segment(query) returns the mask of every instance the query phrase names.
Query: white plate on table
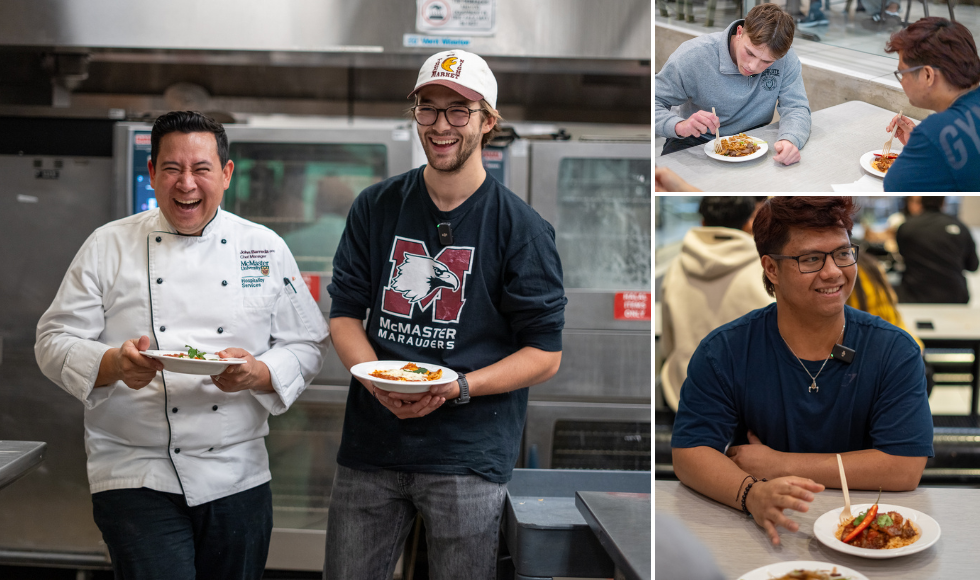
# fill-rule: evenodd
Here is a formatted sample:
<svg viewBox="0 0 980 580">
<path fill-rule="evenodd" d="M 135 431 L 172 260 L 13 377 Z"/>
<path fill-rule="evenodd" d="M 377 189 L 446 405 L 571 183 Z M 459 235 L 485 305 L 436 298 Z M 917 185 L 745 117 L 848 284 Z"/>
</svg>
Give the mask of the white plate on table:
<svg viewBox="0 0 980 580">
<path fill-rule="evenodd" d="M 739 580 L 772 580 L 796 570 L 823 571 L 831 572 L 835 567 L 837 572 L 843 575 L 839 577 L 834 576 L 834 580 L 869 580 L 865 575 L 844 566 L 824 562 L 810 561 L 790 561 L 776 563 L 761 567 L 739 576 Z"/>
<path fill-rule="evenodd" d="M 730 157 L 717 154 L 714 150 L 714 139 L 706 143 L 704 147 L 705 153 L 711 158 L 728 162 L 742 162 L 755 159 L 765 155 L 768 150 L 768 145 L 766 141 L 752 136 L 747 136 L 760 146 L 759 150 L 750 155 L 739 157 Z"/>
<path fill-rule="evenodd" d="M 152 350 L 139 352 L 148 357 L 161 361 L 166 371 L 183 374 L 200 375 L 217 375 L 224 371 L 228 366 L 247 363 L 246 359 L 234 358 L 221 359 L 213 354 L 206 355 L 206 360 L 186 358 L 178 358 L 167 355 L 186 354 L 186 351 Z"/>
<path fill-rule="evenodd" d="M 862 155 L 859 161 L 862 169 L 871 174 L 883 178 L 886 172 L 882 172 L 871 165 L 871 163 L 874 159 L 874 155 L 883 153 L 881 149 L 875 149 L 877 150 L 870 151 Z M 900 151 L 893 150 L 892 153 L 899 154 L 902 152 Z"/>
<path fill-rule="evenodd" d="M 353 366 L 350 371 L 355 376 L 361 379 L 372 382 L 385 390 L 402 393 L 419 393 L 428 391 L 431 386 L 445 384 L 457 380 L 458 376 L 456 372 L 449 368 L 434 364 L 414 361 L 392 361 L 372 361 L 358 364 Z M 442 369 L 442 375 L 439 379 L 413 382 L 384 379 L 371 376 L 370 373 L 377 370 L 393 370 L 400 369 L 411 362 L 432 372 Z"/>
<path fill-rule="evenodd" d="M 919 539 L 910 545 L 894 549 L 873 549 L 861 548 L 846 544 L 836 537 L 836 533 L 839 527 L 839 517 L 843 507 L 827 512 L 819 517 L 814 524 L 814 534 L 819 541 L 828 547 L 843 553 L 867 558 L 878 559 L 894 558 L 919 552 L 928 548 L 937 542 L 940 536 L 940 526 L 933 518 L 921 512 L 910 508 L 888 504 L 879 504 L 879 514 L 895 511 L 913 523 L 921 532 Z M 851 512 L 855 517 L 861 513 L 871 508 L 874 503 L 851 505 Z"/>
</svg>

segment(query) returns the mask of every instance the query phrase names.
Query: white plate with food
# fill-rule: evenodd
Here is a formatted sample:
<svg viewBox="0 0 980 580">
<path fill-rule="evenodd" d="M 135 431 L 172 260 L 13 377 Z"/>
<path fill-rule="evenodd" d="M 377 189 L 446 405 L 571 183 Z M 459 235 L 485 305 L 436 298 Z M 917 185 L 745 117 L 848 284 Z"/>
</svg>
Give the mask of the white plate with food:
<svg viewBox="0 0 980 580">
<path fill-rule="evenodd" d="M 246 359 L 234 358 L 221 358 L 213 354 L 204 353 L 193 348 L 189 348 L 188 351 L 158 350 L 141 351 L 140 354 L 161 361 L 166 371 L 183 374 L 202 375 L 218 375 L 231 365 L 237 365 L 246 363 Z"/>
<path fill-rule="evenodd" d="M 814 524 L 814 535 L 822 543 L 828 547 L 843 553 L 867 558 L 878 559 L 894 558 L 923 551 L 937 542 L 940 536 L 940 526 L 933 518 L 919 511 L 906 507 L 888 504 L 879 504 L 877 516 L 886 515 L 890 512 L 895 512 L 903 518 L 902 526 L 907 519 L 918 533 L 914 538 L 903 538 L 899 537 L 889 538 L 890 545 L 894 547 L 876 549 L 859 547 L 844 543 L 840 538 L 840 533 L 844 528 L 839 521 L 843 507 L 827 512 L 819 517 Z M 859 517 L 870 509 L 874 503 L 851 505 L 851 513 Z"/>
<path fill-rule="evenodd" d="M 847 567 L 824 562 L 810 561 L 789 561 L 776 563 L 761 567 L 739 576 L 739 580 L 869 580 L 866 576 Z"/>
<path fill-rule="evenodd" d="M 402 393 L 419 393 L 428 391 L 431 386 L 444 384 L 457 380 L 458 376 L 456 372 L 446 367 L 430 363 L 406 361 L 389 361 L 372 361 L 358 364 L 353 366 L 350 372 L 355 376 L 361 379 L 373 382 L 384 390 Z"/>
<path fill-rule="evenodd" d="M 863 170 L 871 174 L 883 178 L 886 173 L 875 166 L 874 162 L 880 157 L 882 150 L 877 148 L 876 150 L 870 151 L 862 155 L 859 162 Z M 896 158 L 901 151 L 897 151 L 893 150 L 889 155 L 892 160 L 892 164 L 894 161 L 893 155 Z"/>
<path fill-rule="evenodd" d="M 730 154 L 720 154 L 715 152 L 715 141 L 714 139 L 706 143 L 704 149 L 705 153 L 711 158 L 728 162 L 744 162 L 764 156 L 768 150 L 768 146 L 767 142 L 761 139 L 743 134 L 740 134 L 720 139 L 724 151 Z M 746 154 L 738 154 L 747 151 L 753 152 Z"/>
</svg>

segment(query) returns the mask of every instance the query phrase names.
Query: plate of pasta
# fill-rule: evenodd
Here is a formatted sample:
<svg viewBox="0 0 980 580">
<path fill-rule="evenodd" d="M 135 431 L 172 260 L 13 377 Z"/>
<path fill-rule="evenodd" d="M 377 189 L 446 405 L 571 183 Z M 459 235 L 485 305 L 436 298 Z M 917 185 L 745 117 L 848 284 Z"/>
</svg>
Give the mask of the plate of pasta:
<svg viewBox="0 0 980 580">
<path fill-rule="evenodd" d="M 767 141 L 741 133 L 739 134 L 719 139 L 720 153 L 715 151 L 715 139 L 705 143 L 704 151 L 711 158 L 728 162 L 740 162 L 747 161 L 764 156 L 768 150 Z"/>
<path fill-rule="evenodd" d="M 776 563 L 761 567 L 739 576 L 739 580 L 869 580 L 866 576 L 847 567 L 824 562 L 812 561 L 788 561 Z"/>
<path fill-rule="evenodd" d="M 458 376 L 456 372 L 446 367 L 430 363 L 407 361 L 371 361 L 357 364 L 352 367 L 350 371 L 353 375 L 363 380 L 374 382 L 379 388 L 390 391 L 404 393 L 419 393 L 428 391 L 431 386 L 444 384 L 457 380 Z"/>
<path fill-rule="evenodd" d="M 894 162 L 901 151 L 892 151 L 887 158 L 882 157 L 882 149 L 877 149 L 861 155 L 860 162 L 862 169 L 871 174 L 880 177 L 884 177 L 887 171 Z"/>
<path fill-rule="evenodd" d="M 910 508 L 887 504 L 860 504 L 851 506 L 851 511 L 855 516 L 855 521 L 842 525 L 839 520 L 842 507 L 823 514 L 814 522 L 814 535 L 822 543 L 830 548 L 843 553 L 873 559 L 882 559 L 898 557 L 922 551 L 930 547 L 938 541 L 941 531 L 938 523 L 928 515 Z M 860 524 L 864 516 L 875 505 L 874 520 L 862 528 Z M 858 535 L 848 543 L 843 542 L 857 527 Z"/>
</svg>

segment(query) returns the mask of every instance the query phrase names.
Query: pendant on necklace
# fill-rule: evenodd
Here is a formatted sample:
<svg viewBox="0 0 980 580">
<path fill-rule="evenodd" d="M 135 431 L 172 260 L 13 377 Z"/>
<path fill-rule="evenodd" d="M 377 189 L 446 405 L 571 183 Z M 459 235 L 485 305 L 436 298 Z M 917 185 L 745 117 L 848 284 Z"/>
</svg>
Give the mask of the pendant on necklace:
<svg viewBox="0 0 980 580">
<path fill-rule="evenodd" d="M 815 378 L 809 388 L 809 392 L 818 392 L 820 388 L 816 385 L 815 380 Z"/>
</svg>

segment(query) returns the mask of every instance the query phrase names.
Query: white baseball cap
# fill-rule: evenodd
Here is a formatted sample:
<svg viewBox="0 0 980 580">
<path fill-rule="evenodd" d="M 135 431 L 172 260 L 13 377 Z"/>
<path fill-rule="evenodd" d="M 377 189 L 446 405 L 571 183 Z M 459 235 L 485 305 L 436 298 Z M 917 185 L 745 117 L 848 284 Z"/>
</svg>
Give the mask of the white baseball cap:
<svg viewBox="0 0 980 580">
<path fill-rule="evenodd" d="M 461 50 L 452 50 L 438 53 L 428 58 L 420 70 L 417 83 L 414 89 L 407 97 L 411 99 L 424 85 L 437 84 L 445 86 L 457 92 L 469 100 L 478 101 L 484 98 L 492 108 L 496 109 L 497 87 L 495 78 L 485 60 L 478 55 Z"/>
</svg>

